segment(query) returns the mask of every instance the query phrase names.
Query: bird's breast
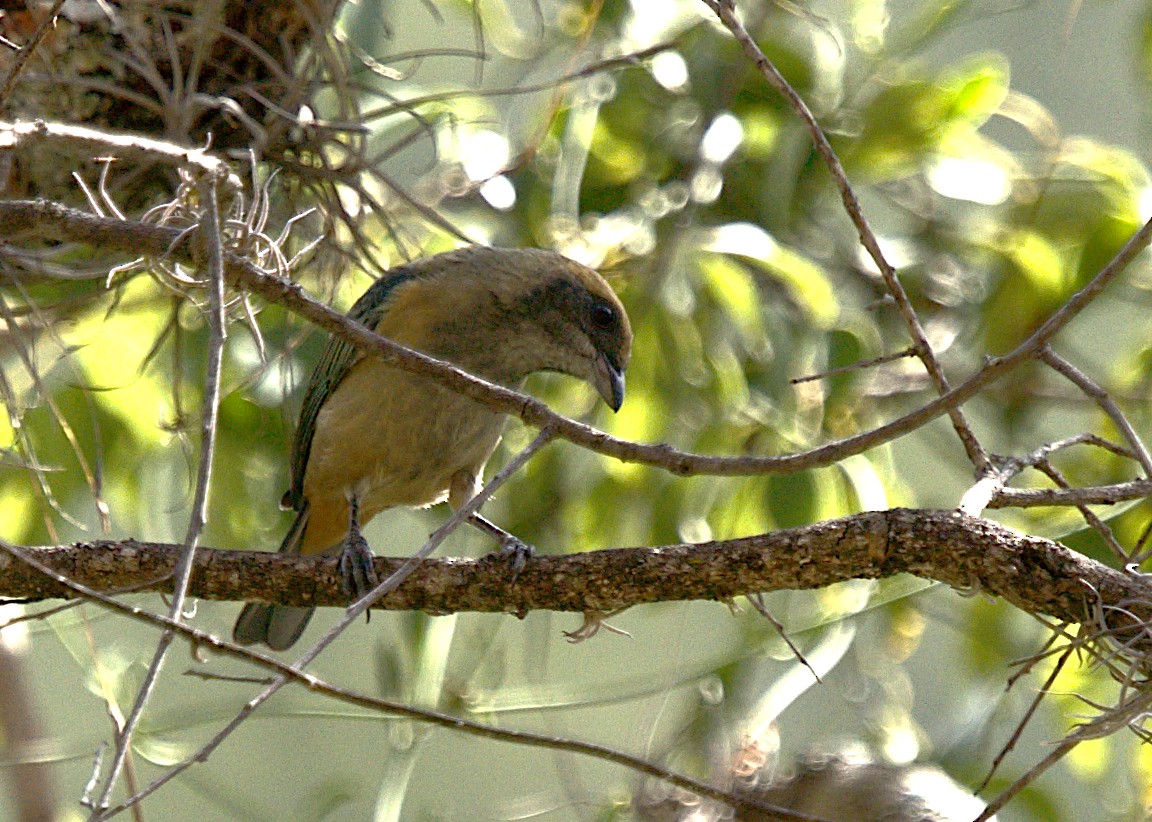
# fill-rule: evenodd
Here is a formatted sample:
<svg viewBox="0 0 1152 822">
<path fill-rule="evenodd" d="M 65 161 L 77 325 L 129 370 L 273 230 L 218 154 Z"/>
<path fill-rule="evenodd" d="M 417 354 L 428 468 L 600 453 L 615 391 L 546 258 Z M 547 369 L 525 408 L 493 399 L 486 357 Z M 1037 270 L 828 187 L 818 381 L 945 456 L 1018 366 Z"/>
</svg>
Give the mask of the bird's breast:
<svg viewBox="0 0 1152 822">
<path fill-rule="evenodd" d="M 330 396 L 319 413 L 304 480 L 304 495 L 313 502 L 326 498 L 344 498 L 350 490 L 357 492 L 366 520 L 383 509 L 395 506 L 424 506 L 444 499 L 452 475 L 463 468 L 478 475 L 499 441 L 505 417 L 429 381 L 366 358 L 358 363 Z"/>
</svg>

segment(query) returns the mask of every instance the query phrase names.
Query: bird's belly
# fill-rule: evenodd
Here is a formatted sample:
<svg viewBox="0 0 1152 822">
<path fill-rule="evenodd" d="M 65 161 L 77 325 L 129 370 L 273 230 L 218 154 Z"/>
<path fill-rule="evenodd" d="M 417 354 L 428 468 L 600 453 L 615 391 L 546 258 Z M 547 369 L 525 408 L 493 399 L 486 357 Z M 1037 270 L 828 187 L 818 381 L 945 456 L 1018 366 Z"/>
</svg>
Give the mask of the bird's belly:
<svg viewBox="0 0 1152 822">
<path fill-rule="evenodd" d="M 479 476 L 500 438 L 505 418 L 470 400 L 417 377 L 365 360 L 342 382 L 320 411 L 305 476 L 304 493 L 309 500 L 345 498 L 352 492 L 360 499 L 363 522 L 390 506 L 426 506 L 445 499 L 452 476 L 463 468 Z"/>
</svg>

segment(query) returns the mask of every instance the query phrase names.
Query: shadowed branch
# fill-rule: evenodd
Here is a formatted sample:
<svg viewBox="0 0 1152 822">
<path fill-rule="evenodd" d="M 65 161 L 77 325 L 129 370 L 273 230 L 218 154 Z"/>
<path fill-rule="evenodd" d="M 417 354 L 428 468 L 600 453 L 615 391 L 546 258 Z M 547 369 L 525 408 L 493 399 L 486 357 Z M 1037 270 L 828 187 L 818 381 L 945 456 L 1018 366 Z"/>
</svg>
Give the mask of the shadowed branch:
<svg viewBox="0 0 1152 822">
<path fill-rule="evenodd" d="M 997 596 L 1026 611 L 1076 623 L 1092 620 L 1098 612 L 1124 615 L 1124 624 L 1109 624 L 1112 630 L 1139 628 L 1152 617 L 1152 583 L 1081 556 L 1052 541 L 1013 532 L 993 522 L 946 511 L 897 509 L 871 512 L 767 534 L 710 543 L 615 549 L 534 558 L 513 583 L 505 560 L 498 557 L 426 559 L 397 590 L 383 597 L 376 608 L 445 614 L 462 611 L 525 613 L 535 610 L 606 612 L 645 603 L 697 599 L 722 601 L 763 591 L 816 588 L 852 578 L 880 578 L 906 573 Z M 272 553 L 203 549 L 198 550 L 190 594 L 209 600 L 254 600 L 293 605 L 346 606 L 335 558 L 290 557 Z M 180 545 L 108 541 L 24 550 L 74 581 L 102 591 L 150 589 L 168 592 Z M 12 557 L 0 559 L 0 596 L 30 600 L 74 596 L 70 591 Z M 396 569 L 405 559 L 378 557 L 375 564 L 381 579 Z"/>
</svg>

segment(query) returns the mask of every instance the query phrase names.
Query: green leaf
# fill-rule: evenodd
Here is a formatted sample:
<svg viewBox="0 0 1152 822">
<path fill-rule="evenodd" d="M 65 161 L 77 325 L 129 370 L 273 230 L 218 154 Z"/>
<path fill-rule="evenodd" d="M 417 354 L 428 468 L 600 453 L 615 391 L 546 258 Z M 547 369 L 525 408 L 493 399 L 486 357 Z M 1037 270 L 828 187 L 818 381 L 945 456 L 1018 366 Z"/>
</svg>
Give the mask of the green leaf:
<svg viewBox="0 0 1152 822">
<path fill-rule="evenodd" d="M 788 291 L 813 325 L 819 328 L 829 328 L 839 314 L 839 302 L 829 280 L 823 270 L 813 262 L 800 254 L 784 247 L 763 229 L 750 223 L 731 223 L 712 230 L 701 247 L 704 251 L 740 257 L 749 260 L 778 280 Z M 748 294 L 747 288 L 736 284 L 741 278 L 732 273 L 732 265 L 714 261 L 701 263 L 702 267 L 709 266 L 714 276 L 730 283 L 730 296 L 742 289 Z"/>
</svg>

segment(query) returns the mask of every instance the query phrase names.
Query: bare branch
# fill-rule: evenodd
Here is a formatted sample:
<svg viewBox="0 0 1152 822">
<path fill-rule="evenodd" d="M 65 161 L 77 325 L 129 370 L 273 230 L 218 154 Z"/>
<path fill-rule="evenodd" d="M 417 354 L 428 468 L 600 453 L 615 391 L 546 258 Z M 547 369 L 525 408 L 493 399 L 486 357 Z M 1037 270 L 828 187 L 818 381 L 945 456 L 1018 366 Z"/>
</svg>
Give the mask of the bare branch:
<svg viewBox="0 0 1152 822">
<path fill-rule="evenodd" d="M 772 811 L 787 819 L 812 819 L 807 815 L 795 813 L 748 798 L 738 797 L 732 793 L 652 763 L 645 759 L 593 743 L 527 732 L 506 730 L 455 716 L 369 696 L 331 684 L 296 667 L 264 654 L 231 643 L 172 619 L 110 598 L 39 562 L 39 558 L 23 549 L 0 542 L 0 566 L 11 563 L 23 565 L 74 595 L 82 596 L 133 619 L 175 632 L 200 646 L 211 648 L 229 656 L 257 664 L 311 690 L 345 703 L 440 726 L 452 730 L 490 739 L 590 756 L 615 763 L 732 807 Z M 101 817 L 107 819 L 139 801 L 134 797 L 123 804 L 108 809 Z"/>
<path fill-rule="evenodd" d="M 986 507 L 993 509 L 1015 507 L 1068 506 L 1091 504 L 1110 505 L 1126 501 L 1152 496 L 1152 480 L 1139 479 L 1117 484 L 1069 489 L 1001 489 Z"/>
<path fill-rule="evenodd" d="M 703 0 L 737 41 L 746 55 L 773 88 L 780 93 L 807 130 L 819 155 L 828 168 L 839 191 L 845 210 L 856 229 L 862 246 L 876 265 L 907 329 L 916 355 L 922 362 L 940 395 L 946 395 L 952 389 L 933 351 L 911 301 L 892 266 L 885 257 L 840 161 L 811 110 L 762 50 L 737 17 L 734 0 Z M 984 470 L 988 460 L 986 452 L 975 436 L 958 406 L 950 406 L 947 412 L 971 462 L 979 470 Z"/>
<path fill-rule="evenodd" d="M 1046 346 L 1039 353 L 1040 359 L 1066 378 L 1097 403 L 1124 436 L 1137 457 L 1146 477 L 1152 477 L 1152 458 L 1142 440 L 1115 401 L 1107 391 L 1081 370 Z"/>
<path fill-rule="evenodd" d="M 226 162 L 217 158 L 204 149 L 182 147 L 168 141 L 163 141 L 133 134 L 114 134 L 70 124 L 54 123 L 38 120 L 30 122 L 0 122 L 0 149 L 11 149 L 35 139 L 49 139 L 64 140 L 91 147 L 95 150 L 126 152 L 131 155 L 144 155 L 154 158 L 160 157 L 180 166 L 190 165 L 204 172 L 219 175 L 231 188 L 240 188 L 240 181 Z"/>
<path fill-rule="evenodd" d="M 1079 445 L 1092 445 L 1126 458 L 1134 459 L 1135 455 L 1130 451 L 1090 433 L 1083 433 L 1042 445 L 1022 457 L 994 457 L 974 485 L 965 492 L 958 506 L 959 510 L 971 516 L 980 516 L 985 509 L 991 506 L 992 500 L 1001 500 L 1001 504 L 994 507 L 1009 507 L 1003 501 L 1012 491 L 1006 488 L 1006 484 L 1029 467 L 1038 469 L 1055 481 L 1059 489 L 1070 492 L 1074 491 L 1068 483 L 1053 477 L 1050 472 L 1049 457 L 1057 452 Z M 1084 501 L 1071 501 L 1064 503 L 1083 507 Z M 1078 492 L 1096 490 L 1092 489 L 1074 489 Z"/>
<path fill-rule="evenodd" d="M 398 589 L 383 596 L 374 608 L 443 614 L 464 611 L 523 614 L 533 610 L 608 612 L 645 603 L 697 599 L 723 601 L 764 591 L 810 589 L 853 578 L 881 578 L 905 572 L 1002 597 L 1020 609 L 1079 624 L 1104 608 L 1109 624 L 1118 630 L 1152 618 L 1152 583 L 1141 576 L 1120 572 L 1042 538 L 1017 533 L 988 520 L 973 518 L 953 512 L 893 508 L 745 538 L 717 542 L 603 550 L 560 556 L 538 556 L 513 580 L 502 557 L 426 559 Z M 189 593 L 202 599 L 266 601 L 299 606 L 347 606 L 347 597 L 341 590 L 337 559 L 200 548 Z M 169 590 L 180 546 L 132 541 L 102 541 L 25 550 L 78 584 L 101 590 L 151 584 L 155 590 Z M 73 596 L 69 589 L 18 562 L 0 559 L 0 594 L 29 601 Z M 380 579 L 392 574 L 406 559 L 378 557 L 375 566 Z"/>
<path fill-rule="evenodd" d="M 202 216 L 202 239 L 206 246 L 208 277 L 208 319 L 210 337 L 201 420 L 200 457 L 194 498 L 186 536 L 174 577 L 173 596 L 169 611 L 171 619 L 181 622 L 198 544 L 207 520 L 207 511 L 215 449 L 221 385 L 221 371 L 226 331 L 223 244 L 218 203 L 217 174 L 206 174 L 200 184 Z M 102 809 L 108 806 L 132 745 L 132 738 L 153 692 L 175 633 L 169 629 L 162 634 L 131 711 L 117 738 L 114 759 L 95 808 Z"/>
<path fill-rule="evenodd" d="M 801 453 L 771 457 L 729 457 L 694 454 L 665 445 L 640 444 L 614 438 L 591 427 L 553 413 L 543 402 L 472 376 L 448 364 L 400 346 L 365 329 L 339 313 L 307 296 L 297 285 L 268 274 L 241 256 L 226 253 L 225 262 L 230 284 L 259 295 L 313 322 L 316 326 L 401 369 L 427 376 L 455 391 L 536 427 L 553 426 L 557 436 L 607 456 L 661 468 L 679 475 L 705 474 L 731 476 L 783 473 L 828 465 L 904 435 L 962 404 L 1036 354 L 1104 289 L 1152 239 L 1152 220 L 1140 228 L 1109 263 L 1012 353 L 990 360 L 970 378 L 941 397 L 888 424 Z M 196 260 L 200 254 L 193 241 L 176 229 L 128 220 L 103 218 L 47 201 L 12 200 L 0 202 L 0 222 L 11 237 L 27 234 L 81 242 L 111 250 Z"/>
</svg>

